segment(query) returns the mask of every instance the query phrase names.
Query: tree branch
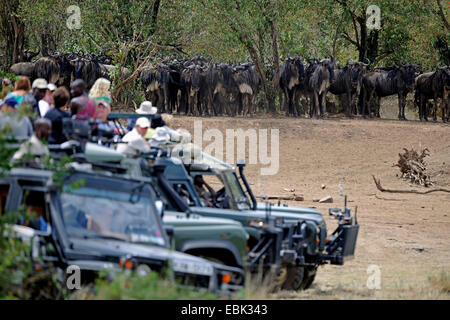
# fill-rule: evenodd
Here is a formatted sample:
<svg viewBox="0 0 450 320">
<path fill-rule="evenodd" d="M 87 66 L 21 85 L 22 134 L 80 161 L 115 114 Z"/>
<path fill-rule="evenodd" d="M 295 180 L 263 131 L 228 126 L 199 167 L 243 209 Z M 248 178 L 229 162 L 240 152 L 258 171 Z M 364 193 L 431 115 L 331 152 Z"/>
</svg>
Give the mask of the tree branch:
<svg viewBox="0 0 450 320">
<path fill-rule="evenodd" d="M 359 43 L 354 40 L 349 36 L 347 32 L 344 31 L 342 34 L 344 38 L 352 44 L 356 46 L 359 50 L 360 46 Z"/>
<path fill-rule="evenodd" d="M 446 29 L 450 31 L 450 25 L 446 18 L 444 14 L 442 5 L 440 0 L 436 0 L 437 4 L 439 8 L 439 14 L 443 22 Z"/>
<path fill-rule="evenodd" d="M 427 194 L 433 192 L 446 192 L 450 193 L 450 189 L 442 188 L 438 188 L 432 189 L 425 191 L 416 190 L 412 189 L 408 190 L 401 190 L 387 189 L 382 187 L 379 179 L 377 180 L 373 174 L 372 176 L 375 184 L 378 190 L 382 192 L 395 193 L 406 193 L 423 194 Z"/>
</svg>

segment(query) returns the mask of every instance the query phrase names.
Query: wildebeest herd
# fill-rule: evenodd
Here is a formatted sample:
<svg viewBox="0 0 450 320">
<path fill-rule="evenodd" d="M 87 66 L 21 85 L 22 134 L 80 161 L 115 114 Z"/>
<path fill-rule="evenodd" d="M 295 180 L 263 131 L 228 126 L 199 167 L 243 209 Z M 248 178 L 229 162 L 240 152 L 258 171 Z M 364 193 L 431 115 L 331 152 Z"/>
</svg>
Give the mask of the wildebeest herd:
<svg viewBox="0 0 450 320">
<path fill-rule="evenodd" d="M 365 117 L 380 116 L 380 98 L 392 95 L 398 95 L 399 120 L 406 120 L 405 109 L 407 95 L 414 92 L 414 103 L 419 109 L 420 121 L 428 120 L 428 100 L 434 99 L 433 120 L 437 122 L 437 108 L 440 101 L 443 122 L 449 121 L 450 113 L 450 66 L 438 67 L 433 72 L 423 73 L 419 66 L 410 64 L 386 68 L 371 69 L 368 63 L 347 61 L 346 65 L 339 68 L 333 58 L 320 59 L 305 59 L 298 56 L 288 58 L 280 65 L 278 87 L 281 105 L 287 116 L 299 116 L 299 103 L 302 98 L 306 101 L 308 106 L 305 111 L 312 118 L 324 118 L 326 113 L 325 98 L 328 92 L 339 96 L 343 108 L 347 116 L 361 115 Z M 234 65 L 230 63 L 215 63 L 203 57 L 180 59 L 169 59 L 150 63 L 140 72 L 139 79 L 146 98 L 156 106 L 159 112 L 176 113 L 198 116 L 242 115 L 251 117 L 256 111 L 256 98 L 261 89 L 262 83 L 254 64 L 249 62 Z M 100 77 L 109 78 L 110 73 L 115 70 L 109 57 L 86 54 L 56 53 L 48 57 L 43 57 L 33 62 L 24 62 L 13 65 L 10 70 L 17 75 L 26 75 L 32 79 L 43 78 L 52 83 L 68 86 L 74 79 L 81 78 L 90 86 Z M 121 73 L 127 75 L 130 71 L 122 69 Z"/>
</svg>

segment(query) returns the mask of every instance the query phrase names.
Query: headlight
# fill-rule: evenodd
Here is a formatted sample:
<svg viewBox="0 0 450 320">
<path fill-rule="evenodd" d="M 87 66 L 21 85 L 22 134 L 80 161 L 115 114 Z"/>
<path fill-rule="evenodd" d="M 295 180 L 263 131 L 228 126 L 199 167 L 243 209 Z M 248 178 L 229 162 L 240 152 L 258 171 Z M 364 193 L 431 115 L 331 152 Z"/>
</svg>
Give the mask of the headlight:
<svg viewBox="0 0 450 320">
<path fill-rule="evenodd" d="M 150 267 L 148 265 L 144 264 L 140 264 L 136 269 L 137 274 L 143 277 L 147 276 L 151 271 Z"/>
<path fill-rule="evenodd" d="M 174 259 L 173 262 L 173 270 L 177 272 L 180 272 L 201 275 L 205 275 L 209 276 L 213 275 L 214 271 L 213 266 L 209 263 L 205 261 L 206 262 L 199 262 L 186 260 Z"/>
</svg>

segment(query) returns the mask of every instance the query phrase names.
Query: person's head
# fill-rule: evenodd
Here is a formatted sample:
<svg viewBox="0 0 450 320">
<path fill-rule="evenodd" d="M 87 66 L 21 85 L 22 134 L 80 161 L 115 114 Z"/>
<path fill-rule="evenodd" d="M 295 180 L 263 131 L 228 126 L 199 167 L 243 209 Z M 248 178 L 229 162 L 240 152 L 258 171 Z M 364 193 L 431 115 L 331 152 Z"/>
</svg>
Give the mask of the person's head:
<svg viewBox="0 0 450 320">
<path fill-rule="evenodd" d="M 98 120 L 102 122 L 106 122 L 107 121 L 107 117 L 111 110 L 110 104 L 106 100 L 102 99 L 98 99 L 100 100 L 96 100 L 96 109 L 95 118 Z"/>
<path fill-rule="evenodd" d="M 42 78 L 37 78 L 39 79 L 34 80 L 32 86 L 33 94 L 36 100 L 37 101 L 42 100 L 44 97 L 47 91 L 47 88 L 48 84 L 46 80 Z"/>
<path fill-rule="evenodd" d="M 28 92 L 30 91 L 31 86 L 29 78 L 25 76 L 20 76 L 17 80 L 15 84 L 15 89 L 16 91 L 21 90 Z"/>
<path fill-rule="evenodd" d="M 77 114 L 81 112 L 85 108 L 87 104 L 87 100 L 82 97 L 78 96 L 80 97 L 73 98 L 70 103 L 70 108 L 71 114 L 72 116 Z"/>
<path fill-rule="evenodd" d="M 204 181 L 202 175 L 196 175 L 194 178 L 194 184 L 201 187 L 202 185 L 203 187 Z"/>
<path fill-rule="evenodd" d="M 110 97 L 111 94 L 110 91 L 111 82 L 108 80 L 104 78 L 98 78 L 92 87 L 89 92 L 89 97 L 93 99 L 106 97 Z"/>
<path fill-rule="evenodd" d="M 3 103 L 1 107 L 1 110 L 2 112 L 7 111 L 16 111 L 17 103 L 16 99 L 11 97 L 11 98 L 6 99 Z"/>
<path fill-rule="evenodd" d="M 9 87 L 11 86 L 11 81 L 7 78 L 3 78 L 2 81 L 2 88 Z"/>
<path fill-rule="evenodd" d="M 60 87 L 54 91 L 53 96 L 55 107 L 56 108 L 60 109 L 65 107 L 68 105 L 70 97 L 70 95 L 68 91 L 65 87 Z"/>
<path fill-rule="evenodd" d="M 86 86 L 85 82 L 81 79 L 76 79 L 71 85 L 71 93 L 72 97 L 78 97 L 84 94 L 86 90 Z"/>
<path fill-rule="evenodd" d="M 147 118 L 143 117 L 139 118 L 138 118 L 136 122 L 135 128 L 142 137 L 143 137 L 146 135 L 147 131 L 150 126 L 150 122 Z"/>
<path fill-rule="evenodd" d="M 51 134 L 51 121 L 45 118 L 40 118 L 36 120 L 34 124 L 35 128 L 35 134 L 38 139 L 43 140 L 47 140 L 48 138 Z"/>
</svg>

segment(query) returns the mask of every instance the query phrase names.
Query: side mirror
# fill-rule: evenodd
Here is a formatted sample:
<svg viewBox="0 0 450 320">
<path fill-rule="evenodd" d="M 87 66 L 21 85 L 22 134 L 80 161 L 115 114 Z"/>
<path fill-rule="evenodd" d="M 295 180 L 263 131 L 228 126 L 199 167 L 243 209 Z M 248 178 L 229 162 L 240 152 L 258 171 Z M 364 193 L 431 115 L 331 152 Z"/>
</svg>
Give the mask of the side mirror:
<svg viewBox="0 0 450 320">
<path fill-rule="evenodd" d="M 155 205 L 157 212 L 160 216 L 162 219 L 164 215 L 164 213 L 165 205 L 163 201 L 161 200 L 157 200 L 156 202 L 155 200 Z"/>
<path fill-rule="evenodd" d="M 237 167 L 245 167 L 246 165 L 245 159 L 237 159 Z"/>
</svg>

